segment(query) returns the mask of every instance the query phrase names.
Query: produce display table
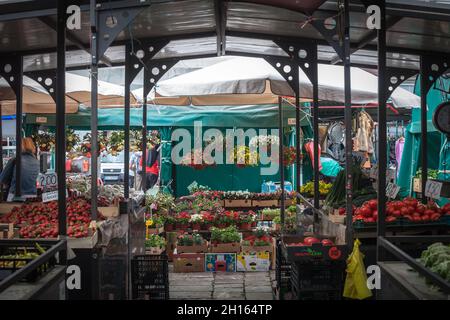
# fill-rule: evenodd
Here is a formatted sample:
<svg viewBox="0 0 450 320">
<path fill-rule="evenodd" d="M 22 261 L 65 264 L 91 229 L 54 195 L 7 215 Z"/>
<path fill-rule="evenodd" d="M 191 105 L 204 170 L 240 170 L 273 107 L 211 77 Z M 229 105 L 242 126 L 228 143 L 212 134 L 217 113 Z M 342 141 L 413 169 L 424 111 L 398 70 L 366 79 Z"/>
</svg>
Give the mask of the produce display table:
<svg viewBox="0 0 450 320">
<path fill-rule="evenodd" d="M 9 287 L 0 294 L 0 300 L 65 300 L 65 294 L 64 290 L 65 282 L 65 274 L 66 268 L 63 266 L 55 266 L 44 276 L 33 283 L 25 282 L 19 282 Z"/>
<path fill-rule="evenodd" d="M 448 296 L 439 291 L 436 290 L 427 285 L 423 277 L 420 277 L 418 273 L 414 271 L 405 262 L 379 262 L 378 264 L 381 269 L 381 289 L 378 297 L 382 300 L 404 300 L 408 299 L 421 300 L 448 300 Z"/>
</svg>

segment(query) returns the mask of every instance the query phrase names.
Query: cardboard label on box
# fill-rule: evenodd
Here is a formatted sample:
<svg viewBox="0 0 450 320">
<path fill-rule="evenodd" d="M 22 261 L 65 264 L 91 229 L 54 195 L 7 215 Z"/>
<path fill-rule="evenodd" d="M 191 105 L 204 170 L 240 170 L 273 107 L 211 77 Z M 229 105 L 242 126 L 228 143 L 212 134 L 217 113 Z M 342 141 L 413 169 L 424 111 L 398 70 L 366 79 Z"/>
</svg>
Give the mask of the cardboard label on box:
<svg viewBox="0 0 450 320">
<path fill-rule="evenodd" d="M 241 254 L 237 255 L 237 263 L 236 270 L 245 272 L 246 271 L 269 271 L 271 262 L 270 258 L 270 254 L 267 252 L 259 252 L 255 254 Z"/>
<path fill-rule="evenodd" d="M 206 253 L 205 256 L 205 271 L 210 272 L 236 272 L 236 253 Z"/>
</svg>

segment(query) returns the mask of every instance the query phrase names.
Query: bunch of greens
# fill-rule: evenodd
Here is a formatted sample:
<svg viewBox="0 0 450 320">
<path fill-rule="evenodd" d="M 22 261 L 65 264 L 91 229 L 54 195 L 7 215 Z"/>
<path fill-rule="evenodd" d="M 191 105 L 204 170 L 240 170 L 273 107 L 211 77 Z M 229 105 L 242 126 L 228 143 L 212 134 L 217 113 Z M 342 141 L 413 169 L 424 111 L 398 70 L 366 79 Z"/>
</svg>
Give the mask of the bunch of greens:
<svg viewBox="0 0 450 320">
<path fill-rule="evenodd" d="M 435 169 L 428 169 L 428 179 L 436 179 L 438 178 L 439 170 Z M 422 168 L 418 168 L 417 172 L 416 173 L 415 178 L 421 179 L 422 177 Z"/>
<path fill-rule="evenodd" d="M 221 229 L 213 227 L 211 230 L 211 241 L 215 243 L 231 243 L 240 242 L 241 238 L 236 227 L 234 226 L 230 226 L 230 227 L 223 229 Z"/>
<path fill-rule="evenodd" d="M 439 242 L 440 243 L 435 243 L 429 246 L 426 250 L 422 252 L 420 260 L 426 267 L 430 268 L 432 272 L 439 274 L 442 278 L 449 282 L 450 282 L 450 245 L 445 245 Z"/>
</svg>

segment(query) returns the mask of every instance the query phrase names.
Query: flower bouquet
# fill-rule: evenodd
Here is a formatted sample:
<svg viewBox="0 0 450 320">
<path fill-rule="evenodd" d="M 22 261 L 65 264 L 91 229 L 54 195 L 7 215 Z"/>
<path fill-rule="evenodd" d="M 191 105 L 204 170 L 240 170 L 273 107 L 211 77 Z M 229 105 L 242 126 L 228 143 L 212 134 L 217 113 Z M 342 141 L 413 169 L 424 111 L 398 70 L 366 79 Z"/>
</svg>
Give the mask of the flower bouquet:
<svg viewBox="0 0 450 320">
<path fill-rule="evenodd" d="M 252 211 L 248 211 L 247 213 L 241 212 L 239 216 L 239 229 L 242 230 L 251 230 L 253 222 L 256 220 L 256 214 Z"/>
<path fill-rule="evenodd" d="M 273 253 L 273 239 L 268 233 L 266 229 L 262 227 L 256 229 L 255 234 L 247 237 L 243 239 L 242 246 L 242 252 L 266 252 Z"/>
<path fill-rule="evenodd" d="M 49 152 L 54 148 L 55 144 L 55 134 L 46 132 L 40 132 L 42 133 L 37 133 L 32 135 L 31 137 L 41 152 Z"/>
<path fill-rule="evenodd" d="M 66 152 L 71 153 L 75 150 L 75 148 L 80 142 L 80 137 L 76 134 L 74 130 L 70 128 L 67 128 L 66 131 Z"/>
<path fill-rule="evenodd" d="M 279 144 L 279 137 L 274 135 L 259 135 L 252 138 L 251 139 L 249 145 L 251 147 L 258 147 L 259 149 L 259 153 L 264 152 L 268 154 L 272 152 L 272 147 L 277 148 Z"/>
<path fill-rule="evenodd" d="M 290 147 L 284 146 L 283 149 L 283 154 L 284 160 L 283 162 L 284 166 L 289 166 L 295 163 L 296 159 L 296 148 L 293 146 L 288 146 Z"/>
<path fill-rule="evenodd" d="M 208 167 L 217 165 L 214 163 L 207 163 L 203 157 L 203 150 L 199 148 L 200 149 L 194 149 L 186 155 L 181 159 L 180 165 L 190 167 L 196 170 L 202 170 Z M 196 163 L 195 159 L 201 159 L 201 163 Z"/>
</svg>

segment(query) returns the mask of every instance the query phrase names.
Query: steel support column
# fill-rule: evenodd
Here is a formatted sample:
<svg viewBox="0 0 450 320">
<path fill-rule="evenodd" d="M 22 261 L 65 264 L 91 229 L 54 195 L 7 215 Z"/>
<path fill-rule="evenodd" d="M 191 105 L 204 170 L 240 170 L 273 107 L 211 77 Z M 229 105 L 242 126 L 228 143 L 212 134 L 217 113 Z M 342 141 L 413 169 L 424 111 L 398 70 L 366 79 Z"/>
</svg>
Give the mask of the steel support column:
<svg viewBox="0 0 450 320">
<path fill-rule="evenodd" d="M 91 174 L 91 215 L 92 219 L 97 219 L 97 202 L 98 190 L 97 186 L 98 174 L 98 94 L 98 51 L 98 18 L 96 8 L 96 0 L 90 0 L 90 13 L 91 35 L 91 164 L 90 168 Z"/>
<path fill-rule="evenodd" d="M 141 155 L 142 163 L 142 179 L 141 186 L 145 193 L 147 190 L 147 176 L 146 172 L 147 146 L 147 108 L 148 110 L 147 101 L 147 95 L 144 95 L 143 98 L 143 106 L 142 104 L 143 112 L 142 134 L 143 139 L 142 140 L 142 157 Z"/>
<path fill-rule="evenodd" d="M 18 75 L 16 81 L 16 136 L 16 162 L 15 168 L 16 180 L 15 197 L 21 197 L 21 190 L 22 164 L 21 160 L 22 156 L 22 128 L 23 120 L 22 116 L 23 98 L 23 57 L 18 57 L 19 61 L 18 66 Z"/>
<path fill-rule="evenodd" d="M 125 93 L 124 102 L 124 164 L 124 197 L 127 202 L 129 198 L 129 183 L 130 177 L 129 173 L 130 153 L 130 140 L 129 142 L 130 134 L 130 89 L 132 81 L 130 71 L 130 67 L 131 45 L 127 43 L 125 50 L 125 82 L 124 95 Z"/>
<path fill-rule="evenodd" d="M 66 0 L 59 0 L 57 6 L 57 61 L 56 94 L 56 162 L 58 186 L 58 224 L 59 236 L 64 239 L 67 235 L 66 214 L 66 169 L 65 164 L 66 156 L 65 115 L 65 80 L 66 29 Z M 60 255 L 61 263 L 66 264 L 66 251 L 62 250 Z"/>
<path fill-rule="evenodd" d="M 313 88 L 313 140 L 313 149 L 314 159 L 313 163 L 314 171 L 314 208 L 319 209 L 319 161 L 320 157 L 319 148 L 319 114 L 318 79 L 318 65 L 319 64 L 315 63 L 313 72 L 314 76 L 314 81 L 312 82 Z M 317 224 L 318 222 L 318 218 L 317 211 L 314 211 L 314 219 Z"/>
<path fill-rule="evenodd" d="M 279 127 L 279 165 L 281 185 L 281 198 L 280 202 L 281 210 L 280 220 L 282 228 L 282 233 L 284 233 L 285 227 L 285 201 L 284 182 L 285 178 L 284 169 L 284 159 L 283 146 L 284 148 L 283 139 L 284 136 L 283 131 L 283 117 L 282 98 L 280 95 L 278 98 L 278 115 L 279 121 L 278 125 Z"/>
<path fill-rule="evenodd" d="M 387 139 L 386 116 L 387 90 L 386 85 L 387 81 L 386 74 L 386 25 L 385 4 L 385 0 L 380 0 L 378 3 L 380 10 L 380 28 L 377 32 L 378 44 L 378 124 L 378 168 L 377 181 L 378 207 L 377 236 L 385 237 L 386 199 L 386 181 L 387 159 Z M 381 246 L 377 245 L 377 261 L 381 261 Z"/>
<path fill-rule="evenodd" d="M 353 186 L 352 180 L 353 178 L 352 171 L 352 161 L 353 163 L 352 154 L 353 147 L 352 134 L 352 127 L 351 90 L 350 47 L 350 35 L 349 0 L 344 0 L 343 16 L 344 26 L 344 38 L 343 55 L 344 61 L 345 105 L 344 113 L 345 125 L 345 153 L 346 191 L 346 242 L 351 248 L 353 239 L 352 210 Z"/>
</svg>

